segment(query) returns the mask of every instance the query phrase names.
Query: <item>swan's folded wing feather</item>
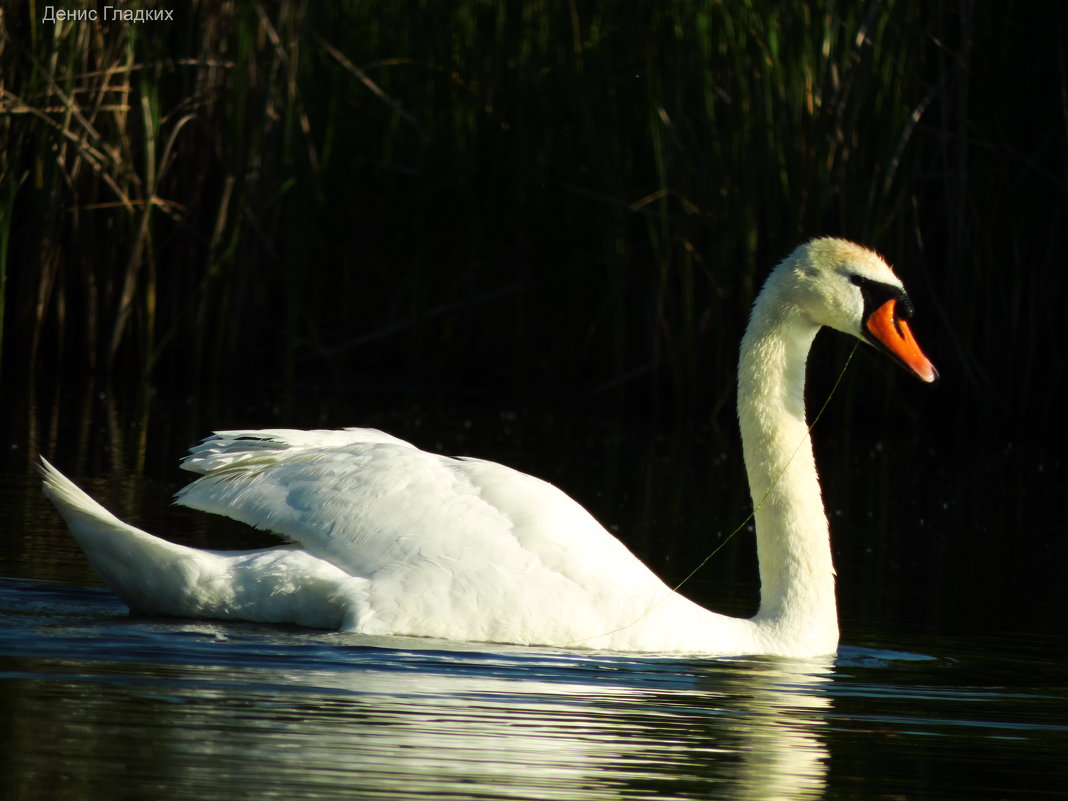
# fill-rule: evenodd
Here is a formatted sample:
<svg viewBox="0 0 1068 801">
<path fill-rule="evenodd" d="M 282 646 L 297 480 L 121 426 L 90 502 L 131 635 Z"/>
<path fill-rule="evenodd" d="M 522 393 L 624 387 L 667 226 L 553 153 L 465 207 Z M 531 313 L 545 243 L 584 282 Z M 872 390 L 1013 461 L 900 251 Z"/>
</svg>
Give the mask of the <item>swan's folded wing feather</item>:
<svg viewBox="0 0 1068 801">
<path fill-rule="evenodd" d="M 316 449 L 339 448 L 358 444 L 385 443 L 411 448 L 411 444 L 377 429 L 353 428 L 308 430 L 286 429 L 233 430 L 215 432 L 190 450 L 189 454 L 182 460 L 181 467 L 192 472 L 205 474 L 255 455 L 279 454 L 285 451 L 295 452 Z"/>
<path fill-rule="evenodd" d="M 611 581 L 650 579 L 652 574 L 580 505 L 551 484 L 499 464 L 473 459 L 457 459 L 424 452 L 381 432 L 339 432 L 285 432 L 276 440 L 276 431 L 224 432 L 194 449 L 192 468 L 206 474 L 177 494 L 177 504 L 223 515 L 280 535 L 357 576 L 369 576 L 400 567 L 410 574 L 420 566 L 448 571 L 461 580 L 465 571 L 491 565 L 506 570 L 527 572 L 548 569 L 582 585 L 622 570 Z"/>
<path fill-rule="evenodd" d="M 542 643 L 583 641 L 639 619 L 655 600 L 671 594 L 661 581 L 574 501 L 547 482 L 491 462 L 445 457 L 421 451 L 399 441 L 380 440 L 302 447 L 291 438 L 270 448 L 268 433 L 246 432 L 223 447 L 216 466 L 179 493 L 176 503 L 225 516 L 277 533 L 356 577 L 370 579 L 369 602 L 375 617 L 388 631 L 460 639 Z"/>
</svg>

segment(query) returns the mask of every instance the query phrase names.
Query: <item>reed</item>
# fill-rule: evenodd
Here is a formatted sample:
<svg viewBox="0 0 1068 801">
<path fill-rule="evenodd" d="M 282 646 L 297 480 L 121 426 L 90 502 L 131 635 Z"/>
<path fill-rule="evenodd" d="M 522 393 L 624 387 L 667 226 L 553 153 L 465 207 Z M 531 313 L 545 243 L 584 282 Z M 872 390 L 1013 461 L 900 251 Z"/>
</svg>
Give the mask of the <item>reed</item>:
<svg viewBox="0 0 1068 801">
<path fill-rule="evenodd" d="M 47 24 L 37 15 L 4 20 L 4 62 L 4 231 L 18 224 L 25 232 L 16 251 L 20 270 L 8 286 L 5 329 L 17 332 L 29 348 L 15 350 L 29 368 L 43 363 L 119 376 L 147 376 L 163 358 L 165 368 L 185 367 L 197 374 L 216 349 L 210 339 L 233 311 L 225 301 L 213 310 L 213 294 L 227 298 L 231 249 L 241 247 L 249 218 L 270 230 L 272 220 L 258 220 L 257 178 L 269 183 L 278 178 L 273 160 L 258 153 L 263 136 L 275 125 L 280 62 L 289 57 L 272 26 L 294 12 L 293 4 L 284 5 L 277 20 L 242 4 L 193 4 L 185 26 L 143 26 L 64 20 Z M 179 346 L 184 359 L 165 351 L 181 336 L 198 332 L 200 336 Z M 244 103 L 260 103 L 253 125 L 245 127 Z M 5 238 L 4 259 L 11 256 L 12 241 Z M 229 55 L 236 38 L 238 61 Z"/>
<path fill-rule="evenodd" d="M 993 344 L 975 270 L 994 276 L 1002 258 L 1055 261 L 1066 243 L 1042 220 L 1003 234 L 984 226 L 984 208 L 1005 211 L 995 176 L 1015 158 L 997 138 L 994 103 L 978 105 L 970 70 L 984 71 L 984 91 L 1006 98 L 1014 89 L 994 74 L 1019 54 L 1002 44 L 992 13 L 967 2 L 715 3 L 374 2 L 323 4 L 283 0 L 274 3 L 190 2 L 169 24 L 42 23 L 39 5 L 3 12 L 0 207 L 0 344 L 5 372 L 50 368 L 181 382 L 195 391 L 266 375 L 283 390 L 304 379 L 468 383 L 490 374 L 522 391 L 540 384 L 645 395 L 666 415 L 688 415 L 709 400 L 727 411 L 738 336 L 762 273 L 798 241 L 819 233 L 843 234 L 889 251 L 942 320 L 947 347 L 974 387 L 993 386 L 1003 377 L 976 355 Z M 1032 199 L 1036 207 L 1063 190 L 1064 114 L 1045 119 L 1048 140 L 1023 153 L 1049 185 Z M 1035 58 L 1051 66 L 1066 49 L 1060 10 L 1042 24 L 1025 5 L 1011 4 L 1005 13 L 1035 41 Z M 1042 293 L 1013 283 L 1007 305 L 1028 347 L 1040 350 L 1051 329 L 1037 309 Z M 1037 76 L 1063 111 L 1064 65 Z M 1028 362 L 1025 392 L 1038 393 L 1037 367 Z"/>
</svg>

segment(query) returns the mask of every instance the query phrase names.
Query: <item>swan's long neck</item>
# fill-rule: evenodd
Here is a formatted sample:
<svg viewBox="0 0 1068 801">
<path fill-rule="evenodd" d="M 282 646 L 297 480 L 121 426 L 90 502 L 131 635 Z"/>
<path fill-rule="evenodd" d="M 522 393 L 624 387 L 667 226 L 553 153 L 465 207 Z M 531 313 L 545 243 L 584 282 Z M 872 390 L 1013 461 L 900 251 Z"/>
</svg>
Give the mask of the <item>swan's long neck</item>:
<svg viewBox="0 0 1068 801">
<path fill-rule="evenodd" d="M 834 648 L 838 635 L 833 569 L 828 527 L 805 416 L 804 396 L 805 370 L 808 353 L 818 328 L 794 305 L 783 303 L 771 281 L 756 302 L 742 345 L 738 381 L 738 410 L 745 459 L 754 507 L 761 588 L 761 608 L 754 621 L 775 636 L 822 642 Z"/>
</svg>

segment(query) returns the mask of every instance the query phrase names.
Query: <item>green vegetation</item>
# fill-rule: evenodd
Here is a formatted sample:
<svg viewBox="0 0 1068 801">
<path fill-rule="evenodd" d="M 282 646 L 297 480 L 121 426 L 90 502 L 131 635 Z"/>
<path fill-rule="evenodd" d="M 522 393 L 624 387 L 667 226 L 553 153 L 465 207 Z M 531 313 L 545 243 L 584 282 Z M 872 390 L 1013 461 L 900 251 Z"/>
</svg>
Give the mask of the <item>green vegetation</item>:
<svg viewBox="0 0 1068 801">
<path fill-rule="evenodd" d="M 1068 117 L 1065 14 L 1058 5 L 891 2 L 558 2 L 469 0 L 202 2 L 174 4 L 174 22 L 43 21 L 43 5 L 30 3 L 0 12 L 0 310 L 5 378 L 46 370 L 179 383 L 202 393 L 232 381 L 372 383 L 500 383 L 518 389 L 647 387 L 682 413 L 712 403 L 727 410 L 738 338 L 756 285 L 769 266 L 806 237 L 831 232 L 869 243 L 899 264 L 924 314 L 919 326 L 937 364 L 952 365 L 962 395 L 995 388 L 1006 409 L 1045 398 L 1043 349 L 1063 336 L 1046 300 L 1064 291 Z"/>
</svg>

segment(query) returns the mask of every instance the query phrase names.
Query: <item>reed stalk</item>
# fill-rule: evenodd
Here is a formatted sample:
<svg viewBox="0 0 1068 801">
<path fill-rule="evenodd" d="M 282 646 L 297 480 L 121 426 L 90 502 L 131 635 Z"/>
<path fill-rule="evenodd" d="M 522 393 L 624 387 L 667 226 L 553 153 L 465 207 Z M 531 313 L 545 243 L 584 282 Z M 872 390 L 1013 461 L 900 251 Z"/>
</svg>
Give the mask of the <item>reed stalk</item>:
<svg viewBox="0 0 1068 801">
<path fill-rule="evenodd" d="M 989 391 L 1007 376 L 978 356 L 995 344 L 982 324 L 995 310 L 981 298 L 958 302 L 998 271 L 998 257 L 1055 260 L 1064 238 L 1041 227 L 1039 210 L 1063 195 L 1064 87 L 1062 11 L 1037 24 L 1024 4 L 1005 11 L 1046 70 L 1035 79 L 1055 103 L 1024 108 L 995 70 L 1016 62 L 990 11 L 966 0 L 775 3 L 664 2 L 649 4 L 503 2 L 201 2 L 157 26 L 43 22 L 39 5 L 3 11 L 0 208 L 0 315 L 4 369 L 59 369 L 178 380 L 198 391 L 255 375 L 292 389 L 300 380 L 438 382 L 505 381 L 518 388 L 551 385 L 650 399 L 667 415 L 688 416 L 709 401 L 726 422 L 737 340 L 762 274 L 802 239 L 821 233 L 842 234 L 890 252 L 938 316 L 969 385 Z M 994 232 L 983 215 L 1006 212 L 995 175 L 1011 166 L 1043 177 L 1028 231 Z M 1009 308 L 1028 347 L 1039 348 L 1053 333 L 1039 306 L 1043 294 L 1021 281 L 1009 293 Z M 1050 138 L 1013 152 L 984 93 L 1001 98 Z M 1025 393 L 1040 392 L 1032 366 Z"/>
</svg>

